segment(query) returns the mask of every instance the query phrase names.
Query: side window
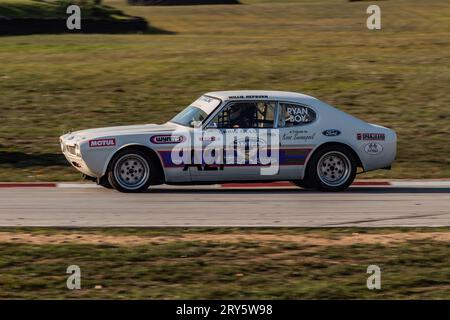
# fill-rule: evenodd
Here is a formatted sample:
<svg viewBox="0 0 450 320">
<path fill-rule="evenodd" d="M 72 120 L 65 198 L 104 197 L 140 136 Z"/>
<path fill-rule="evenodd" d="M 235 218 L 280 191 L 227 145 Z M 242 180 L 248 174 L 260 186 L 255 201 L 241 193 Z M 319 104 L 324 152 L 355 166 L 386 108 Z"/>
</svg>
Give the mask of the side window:
<svg viewBox="0 0 450 320">
<path fill-rule="evenodd" d="M 214 118 L 210 123 L 211 126 L 219 128 L 273 128 L 275 110 L 276 104 L 273 102 L 237 102 L 239 103 L 234 103 L 227 106 L 217 115 Z"/>
<path fill-rule="evenodd" d="M 301 105 L 284 103 L 280 103 L 280 108 L 279 127 L 288 127 L 305 125 L 314 122 L 317 116 L 315 112 L 312 108 L 305 106 Z"/>
<path fill-rule="evenodd" d="M 260 128 L 273 128 L 274 123 L 275 113 L 276 103 L 272 102 L 258 102 L 256 106 L 257 112 L 257 127 Z"/>
</svg>

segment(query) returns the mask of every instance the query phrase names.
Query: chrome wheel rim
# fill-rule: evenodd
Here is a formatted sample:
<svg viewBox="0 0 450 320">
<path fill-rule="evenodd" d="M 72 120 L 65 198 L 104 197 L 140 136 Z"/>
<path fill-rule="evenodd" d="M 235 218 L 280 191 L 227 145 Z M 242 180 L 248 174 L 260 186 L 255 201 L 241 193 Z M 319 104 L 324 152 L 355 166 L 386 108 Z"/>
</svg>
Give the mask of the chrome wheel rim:
<svg viewBox="0 0 450 320">
<path fill-rule="evenodd" d="M 115 166 L 115 176 L 117 181 L 120 186 L 124 188 L 129 190 L 133 190 L 137 189 L 141 187 L 147 182 L 150 172 L 149 166 L 147 161 L 141 156 L 136 154 L 127 154 L 118 159 Z"/>
<path fill-rule="evenodd" d="M 318 162 L 317 169 L 318 176 L 321 181 L 328 186 L 334 187 L 339 186 L 343 184 L 347 181 L 350 176 L 351 172 L 351 165 L 350 161 L 346 155 L 340 152 L 335 151 L 331 151 L 322 155 Z"/>
</svg>

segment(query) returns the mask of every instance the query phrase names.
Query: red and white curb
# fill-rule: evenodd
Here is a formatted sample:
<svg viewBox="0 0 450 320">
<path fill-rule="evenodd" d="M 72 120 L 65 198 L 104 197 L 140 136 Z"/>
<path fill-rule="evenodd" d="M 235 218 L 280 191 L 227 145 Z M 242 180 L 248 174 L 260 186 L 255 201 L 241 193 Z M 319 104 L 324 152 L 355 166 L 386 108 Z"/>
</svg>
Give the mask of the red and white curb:
<svg viewBox="0 0 450 320">
<path fill-rule="evenodd" d="M 7 182 L 3 182 L 5 183 L 0 183 L 0 188 L 28 188 L 32 187 L 49 188 L 57 187 L 57 183 L 25 183 Z"/>
<path fill-rule="evenodd" d="M 362 180 L 358 180 L 353 183 L 351 187 L 387 187 L 420 188 L 450 188 L 450 179 L 436 179 L 434 180 Z M 82 183 L 60 182 L 24 182 L 0 182 L 0 188 L 64 188 L 68 189 L 73 188 L 102 188 L 94 183 Z M 205 189 L 233 188 L 237 189 L 246 188 L 299 188 L 292 183 L 284 181 L 278 181 L 280 182 L 236 183 L 231 183 L 195 186 L 196 187 Z M 191 188 L 194 186 L 179 186 L 161 185 L 156 188 L 179 189 Z"/>
</svg>

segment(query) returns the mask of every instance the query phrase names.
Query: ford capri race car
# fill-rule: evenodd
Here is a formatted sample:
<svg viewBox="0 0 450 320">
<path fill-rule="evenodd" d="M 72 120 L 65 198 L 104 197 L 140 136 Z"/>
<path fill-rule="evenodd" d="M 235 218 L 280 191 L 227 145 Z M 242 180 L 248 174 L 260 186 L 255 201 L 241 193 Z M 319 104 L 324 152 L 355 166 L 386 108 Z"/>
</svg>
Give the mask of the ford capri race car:
<svg viewBox="0 0 450 320">
<path fill-rule="evenodd" d="M 341 191 L 349 187 L 355 178 L 358 168 L 363 172 L 378 169 L 389 169 L 396 156 L 397 137 L 394 131 L 381 126 L 367 123 L 314 98 L 303 94 L 274 91 L 224 91 L 206 93 L 168 122 L 162 125 L 150 124 L 112 127 L 84 130 L 66 134 L 60 137 L 62 152 L 73 167 L 80 171 L 88 178 L 107 188 L 114 188 L 122 192 L 137 192 L 146 190 L 150 185 L 163 184 L 210 184 L 226 182 L 291 181 L 300 187 L 328 191 Z"/>
</svg>

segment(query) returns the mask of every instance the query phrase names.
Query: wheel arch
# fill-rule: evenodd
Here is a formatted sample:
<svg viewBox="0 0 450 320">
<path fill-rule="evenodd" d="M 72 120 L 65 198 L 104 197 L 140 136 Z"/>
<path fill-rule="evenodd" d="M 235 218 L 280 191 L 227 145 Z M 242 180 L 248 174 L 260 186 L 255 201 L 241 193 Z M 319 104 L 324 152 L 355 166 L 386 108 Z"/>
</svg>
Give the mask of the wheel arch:
<svg viewBox="0 0 450 320">
<path fill-rule="evenodd" d="M 364 170 L 364 166 L 358 154 L 351 146 L 347 144 L 342 142 L 332 141 L 328 141 L 318 146 L 309 154 L 305 164 L 305 169 L 303 175 L 303 179 L 305 178 L 309 168 L 310 163 L 310 159 L 311 159 L 313 155 L 322 149 L 329 146 L 341 146 L 347 149 L 354 157 L 357 163 L 357 167 L 362 167 Z"/>
<path fill-rule="evenodd" d="M 157 152 L 148 146 L 136 143 L 127 144 L 122 146 L 113 152 L 111 154 L 105 164 L 102 174 L 102 176 L 105 176 L 109 170 L 112 160 L 117 153 L 127 149 L 139 149 L 147 153 L 157 166 L 157 176 L 155 180 L 156 183 L 164 183 L 166 178 L 161 159 Z"/>
</svg>

